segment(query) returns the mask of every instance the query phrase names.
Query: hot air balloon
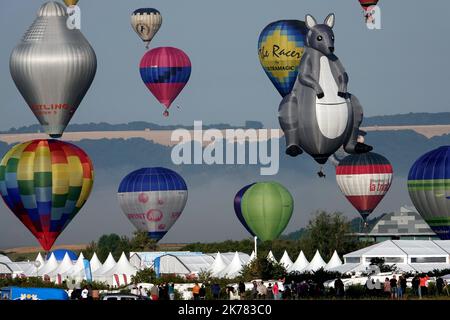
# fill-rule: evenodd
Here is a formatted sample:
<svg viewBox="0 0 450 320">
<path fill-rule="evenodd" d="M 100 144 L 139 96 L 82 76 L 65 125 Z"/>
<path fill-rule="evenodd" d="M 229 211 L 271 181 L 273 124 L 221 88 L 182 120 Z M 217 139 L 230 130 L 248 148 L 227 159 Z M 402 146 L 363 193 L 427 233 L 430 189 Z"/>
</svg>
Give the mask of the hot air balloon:
<svg viewBox="0 0 450 320">
<path fill-rule="evenodd" d="M 191 73 L 191 62 L 188 56 L 182 50 L 171 47 L 160 47 L 148 51 L 143 57 L 140 64 L 140 71 L 142 79 L 147 87 L 165 108 L 164 116 L 169 116 L 168 110 L 173 102 L 184 88 L 189 80 Z"/>
<path fill-rule="evenodd" d="M 368 22 L 370 17 L 372 17 L 371 7 L 372 9 L 372 7 L 377 5 L 379 1 L 380 0 L 359 0 L 359 2 L 364 11 L 364 16 L 366 24 Z"/>
<path fill-rule="evenodd" d="M 79 1 L 80 0 L 64 0 L 64 2 L 68 7 L 77 5 Z"/>
<path fill-rule="evenodd" d="M 371 6 L 374 6 L 378 4 L 379 0 L 358 0 L 360 4 L 364 11 L 368 11 Z"/>
<path fill-rule="evenodd" d="M 414 163 L 409 172 L 408 179 L 408 189 L 410 197 L 415 207 L 434 232 L 443 240 L 450 240 L 450 146 L 442 146 L 423 155 Z"/>
<path fill-rule="evenodd" d="M 306 39 L 307 29 L 304 22 L 296 20 L 282 20 L 271 23 L 265 27 L 260 35 L 258 43 L 258 53 L 261 64 L 265 72 L 282 97 L 287 95 L 291 92 L 298 74 L 298 69 L 304 50 Z"/>
<path fill-rule="evenodd" d="M 147 49 L 151 41 L 156 34 L 159 30 L 162 24 L 162 17 L 159 11 L 155 9 L 151 8 L 142 8 L 136 10 L 132 13 L 131 20 L 131 24 L 134 30 L 138 35 L 146 44 Z"/>
<path fill-rule="evenodd" d="M 235 196 L 234 201 L 234 207 L 235 213 L 238 219 L 248 232 L 253 236 L 256 236 L 247 224 L 243 216 L 241 207 L 242 199 L 242 198 L 244 194 L 250 187 L 254 185 L 254 183 L 244 187 L 240 190 L 238 192 Z"/>
<path fill-rule="evenodd" d="M 171 170 L 164 168 L 157 167 L 155 168 L 145 168 L 137 170 L 127 175 L 120 184 L 118 191 L 118 200 L 123 212 L 137 230 L 148 232 L 149 237 L 158 241 L 164 237 L 164 236 L 178 219 L 183 211 L 187 201 L 188 193 L 186 184 L 183 178 L 177 173 Z"/>
<path fill-rule="evenodd" d="M 55 140 L 32 140 L 15 146 L 9 150 L 0 163 L 0 190 L 3 200 L 9 208 L 32 233 L 40 243 L 45 251 L 49 251 L 57 238 L 77 214 L 86 202 L 92 189 L 94 176 L 92 163 L 87 154 L 80 148 L 72 144 Z"/>
<path fill-rule="evenodd" d="M 280 236 L 288 224 L 293 212 L 293 199 L 287 188 L 276 182 L 261 182 L 253 185 L 244 193 L 241 204 L 242 214 L 248 226 L 258 238 L 264 241 L 274 240 Z"/>
<path fill-rule="evenodd" d="M 357 209 L 365 222 L 369 215 L 373 212 L 388 191 L 391 185 L 393 177 L 393 169 L 389 161 L 384 156 L 372 152 L 356 155 L 350 155 L 341 160 L 336 168 L 336 178 L 339 188 L 352 205 Z"/>
<path fill-rule="evenodd" d="M 66 9 L 61 3 L 49 2 L 42 6 L 38 13 L 38 17 L 26 33 L 21 43 L 13 50 L 10 60 L 10 69 L 11 75 L 18 89 L 33 112 L 47 133 L 54 138 L 61 137 L 65 129 L 91 85 L 96 73 L 97 64 L 95 52 L 79 30 L 75 29 L 71 30 L 66 25 L 68 17 Z"/>
</svg>

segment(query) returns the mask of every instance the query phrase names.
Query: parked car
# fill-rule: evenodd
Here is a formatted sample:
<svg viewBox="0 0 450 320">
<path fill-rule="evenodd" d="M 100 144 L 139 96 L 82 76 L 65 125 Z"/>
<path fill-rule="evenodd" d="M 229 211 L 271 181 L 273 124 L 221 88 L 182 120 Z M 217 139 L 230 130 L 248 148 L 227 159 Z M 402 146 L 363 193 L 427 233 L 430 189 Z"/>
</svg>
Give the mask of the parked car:
<svg viewBox="0 0 450 320">
<path fill-rule="evenodd" d="M 112 301 L 124 301 L 143 300 L 151 300 L 147 297 L 142 297 L 137 295 L 131 294 L 107 294 L 103 296 L 102 296 L 101 300 Z"/>
</svg>

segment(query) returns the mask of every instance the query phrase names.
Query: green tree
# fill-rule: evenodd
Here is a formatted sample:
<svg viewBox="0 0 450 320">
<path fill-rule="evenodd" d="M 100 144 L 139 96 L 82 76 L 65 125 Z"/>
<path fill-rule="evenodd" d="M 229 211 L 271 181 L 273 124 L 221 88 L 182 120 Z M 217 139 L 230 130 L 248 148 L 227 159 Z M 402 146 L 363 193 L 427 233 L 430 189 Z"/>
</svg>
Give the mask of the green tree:
<svg viewBox="0 0 450 320">
<path fill-rule="evenodd" d="M 314 216 L 310 221 L 307 227 L 304 235 L 299 241 L 299 246 L 311 260 L 316 250 L 319 250 L 324 259 L 330 259 L 335 249 L 339 253 L 349 252 L 360 248 L 367 244 L 359 241 L 351 236 L 350 233 L 351 229 L 348 221 L 340 212 L 330 213 L 323 211 L 317 211 Z"/>
<path fill-rule="evenodd" d="M 245 281 L 251 281 L 257 279 L 267 280 L 284 278 L 286 275 L 286 269 L 281 265 L 268 260 L 264 255 L 252 261 L 252 262 L 244 267 L 241 273 L 242 277 Z"/>
<path fill-rule="evenodd" d="M 126 237 L 121 237 L 116 234 L 111 234 L 109 235 L 105 235 L 101 236 L 96 245 L 96 250 L 98 257 L 101 261 L 105 261 L 109 253 L 112 253 L 113 257 L 118 260 L 123 252 L 130 253 L 130 240 Z"/>
<path fill-rule="evenodd" d="M 130 251 L 156 251 L 157 249 L 157 242 L 154 240 L 149 238 L 147 232 L 138 231 L 134 231 L 133 237 L 129 242 L 130 247 Z"/>
</svg>

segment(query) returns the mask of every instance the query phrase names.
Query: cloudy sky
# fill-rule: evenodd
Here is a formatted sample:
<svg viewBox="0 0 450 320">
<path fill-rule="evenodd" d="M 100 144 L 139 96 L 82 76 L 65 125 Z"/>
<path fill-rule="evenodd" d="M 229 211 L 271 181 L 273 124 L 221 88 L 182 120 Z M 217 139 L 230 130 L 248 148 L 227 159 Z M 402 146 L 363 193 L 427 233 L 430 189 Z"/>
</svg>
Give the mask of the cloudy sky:
<svg viewBox="0 0 450 320">
<path fill-rule="evenodd" d="M 124 1 L 80 0 L 82 12 L 82 31 L 95 49 L 98 59 L 98 71 L 94 83 L 71 123 L 103 122 L 118 123 L 143 120 L 163 124 L 192 124 L 195 119 L 209 123 L 224 123 L 241 124 L 246 120 L 259 120 L 269 127 L 278 128 L 277 112 L 280 97 L 262 70 L 257 56 L 257 42 L 260 31 L 270 22 L 281 19 L 303 19 L 307 12 L 322 20 L 330 12 L 336 13 L 336 54 L 340 57 L 350 76 L 349 90 L 361 99 L 366 116 L 415 112 L 435 112 L 448 111 L 447 95 L 450 73 L 449 53 L 450 49 L 448 15 L 450 3 L 442 1 L 426 1 L 414 2 L 402 0 L 389 1 L 381 0 L 382 16 L 382 30 L 369 31 L 363 23 L 362 12 L 357 0 L 261 0 L 253 1 L 231 0 L 224 1 L 212 0 L 128 0 Z M 191 80 L 177 101 L 182 108 L 173 112 L 169 119 L 163 119 L 161 107 L 141 82 L 138 66 L 145 49 L 130 25 L 130 13 L 136 9 L 150 5 L 160 10 L 164 18 L 163 26 L 153 41 L 152 46 L 175 46 L 184 50 L 191 57 L 193 68 Z M 34 19 L 43 0 L 0 1 L 0 131 L 37 122 L 14 85 L 9 73 L 9 55 Z M 221 240 L 246 237 L 245 231 L 236 223 L 233 214 L 221 208 L 230 207 L 229 196 L 217 197 L 218 181 L 211 181 L 196 186 L 183 216 L 166 238 L 165 242 Z M 115 176 L 109 187 L 95 190 L 93 196 L 97 201 L 88 203 L 85 210 L 89 212 L 74 220 L 58 243 L 91 241 L 100 233 L 112 231 L 122 234 L 130 234 L 133 228 L 120 213 L 115 198 L 115 191 L 119 176 Z M 324 209 L 351 210 L 334 185 L 317 179 L 300 184 L 286 176 L 278 176 L 293 194 L 301 195 L 306 201 L 300 201 L 296 207 L 304 213 L 310 213 L 323 203 Z M 14 227 L 0 227 L 0 247 L 36 243 L 30 234 L 9 214 L 1 222 Z M 382 203 L 381 210 L 395 210 L 407 197 L 403 177 L 395 180 L 391 194 Z M 292 231 L 306 224 L 309 215 L 294 215 L 288 231 Z M 243 185 L 249 181 L 230 179 L 220 183 L 220 190 L 236 190 L 236 185 Z M 217 213 L 200 217 L 202 208 L 217 207 Z M 229 232 L 217 232 L 213 225 L 232 226 Z M 103 185 L 108 184 L 108 172 L 99 172 Z M 327 204 L 323 202 L 323 194 L 327 194 Z M 106 222 L 104 212 L 111 213 Z M 195 219 L 202 219 L 203 224 L 198 224 Z M 2 205 L 2 214 L 7 210 Z"/>
<path fill-rule="evenodd" d="M 448 14 L 450 3 L 443 1 L 380 1 L 382 12 L 382 30 L 370 31 L 363 24 L 362 12 L 357 0 L 263 0 L 253 1 L 231 0 L 224 1 L 212 0 L 129 0 L 123 1 L 81 0 L 82 16 L 82 31 L 95 49 L 98 57 L 98 72 L 93 85 L 73 119 L 73 123 L 102 122 L 119 123 L 140 120 L 174 124 L 192 124 L 193 120 L 202 120 L 207 123 L 227 122 L 239 125 L 247 119 L 256 119 L 272 127 L 278 127 L 277 111 L 280 98 L 261 69 L 257 54 L 257 42 L 260 31 L 269 23 L 279 19 L 303 19 L 306 13 L 311 13 L 321 20 L 330 12 L 336 12 L 336 51 L 350 75 L 349 90 L 361 99 L 366 116 L 424 111 L 436 112 L 448 110 L 446 96 L 450 74 L 450 65 L 447 61 L 450 48 Z M 152 46 L 176 46 L 187 52 L 193 62 L 193 73 L 189 84 L 176 102 L 183 108 L 173 113 L 169 121 L 161 117 L 161 108 L 143 85 L 138 70 L 139 61 L 144 53 L 144 47 L 130 26 L 130 14 L 134 9 L 150 5 L 160 10 L 164 18 L 163 26 L 153 42 Z M 33 124 L 35 120 L 13 83 L 9 74 L 9 55 L 33 20 L 43 0 L 0 1 L 0 107 L 2 111 L 0 126 L 2 130 L 14 126 Z"/>
</svg>

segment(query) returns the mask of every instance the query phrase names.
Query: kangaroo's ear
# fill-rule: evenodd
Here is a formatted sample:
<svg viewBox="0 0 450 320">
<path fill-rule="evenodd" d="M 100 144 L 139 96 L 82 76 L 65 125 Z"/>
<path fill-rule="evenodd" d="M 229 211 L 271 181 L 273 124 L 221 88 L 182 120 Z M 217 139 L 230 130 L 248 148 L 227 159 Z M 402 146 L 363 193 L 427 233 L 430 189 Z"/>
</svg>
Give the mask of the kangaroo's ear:
<svg viewBox="0 0 450 320">
<path fill-rule="evenodd" d="M 308 29 L 310 29 L 314 27 L 317 23 L 314 17 L 308 14 L 307 14 L 305 18 L 305 22 Z"/>
<path fill-rule="evenodd" d="M 334 13 L 330 13 L 325 19 L 324 23 L 330 27 L 331 28 L 333 28 L 335 23 L 335 17 Z"/>
</svg>

